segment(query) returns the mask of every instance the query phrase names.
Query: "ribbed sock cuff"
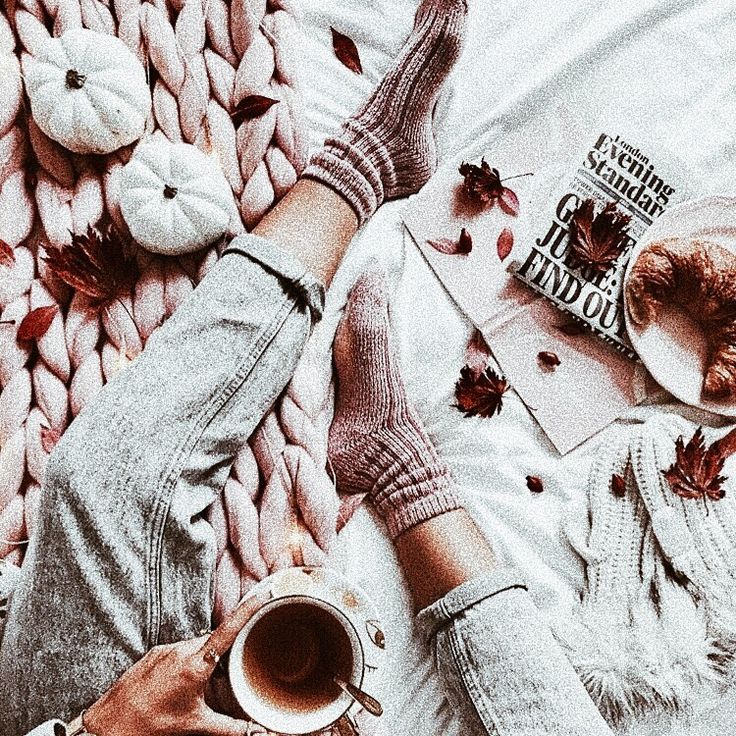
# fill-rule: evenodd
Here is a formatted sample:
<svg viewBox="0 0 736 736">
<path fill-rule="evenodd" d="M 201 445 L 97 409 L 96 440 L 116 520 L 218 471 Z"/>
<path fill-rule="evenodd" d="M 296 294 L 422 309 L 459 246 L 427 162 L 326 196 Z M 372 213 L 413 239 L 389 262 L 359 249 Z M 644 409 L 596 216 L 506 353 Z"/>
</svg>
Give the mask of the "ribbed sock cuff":
<svg viewBox="0 0 736 736">
<path fill-rule="evenodd" d="M 319 181 L 327 186 L 344 198 L 354 210 L 361 226 L 371 217 L 382 203 L 385 197 L 383 180 L 378 166 L 383 165 L 392 172 L 387 152 L 379 139 L 368 131 L 357 121 L 351 120 L 346 122 L 345 137 L 328 139 L 321 150 L 314 154 L 302 176 Z"/>
<path fill-rule="evenodd" d="M 440 463 L 421 467 L 404 472 L 393 480 L 390 488 L 375 495 L 374 502 L 377 510 L 384 519 L 390 536 L 392 540 L 410 528 L 444 513 L 461 508 L 463 505 L 446 466 Z"/>
</svg>

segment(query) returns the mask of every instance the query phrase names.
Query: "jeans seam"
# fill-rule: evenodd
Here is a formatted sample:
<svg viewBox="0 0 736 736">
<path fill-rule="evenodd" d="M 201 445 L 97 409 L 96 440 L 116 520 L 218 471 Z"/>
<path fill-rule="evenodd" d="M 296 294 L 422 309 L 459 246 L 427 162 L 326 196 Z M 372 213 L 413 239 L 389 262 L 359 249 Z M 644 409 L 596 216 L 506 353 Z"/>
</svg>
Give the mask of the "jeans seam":
<svg viewBox="0 0 736 736">
<path fill-rule="evenodd" d="M 278 333 L 295 306 L 294 299 L 286 297 L 274 317 L 263 329 L 248 352 L 243 355 L 240 366 L 221 389 L 215 391 L 210 401 L 205 404 L 187 436 L 179 446 L 175 455 L 175 460 L 169 472 L 164 475 L 157 490 L 148 543 L 148 608 L 146 642 L 148 649 L 158 643 L 161 621 L 161 567 L 163 548 L 163 536 L 171 502 L 171 497 L 177 481 L 181 474 L 186 459 L 201 435 L 202 429 L 218 413 L 251 373 L 257 363 L 259 358 Z"/>
<path fill-rule="evenodd" d="M 449 628 L 447 633 L 449 640 L 452 658 L 461 680 L 469 695 L 469 699 L 478 718 L 486 729 L 488 726 L 479 706 L 480 698 L 476 681 L 469 676 L 468 669 L 461 666 L 461 656 L 459 650 L 459 644 L 456 627 L 459 624 L 455 621 L 453 626 Z M 495 719 L 484 709 L 491 721 L 496 734 L 500 734 L 496 725 Z"/>
</svg>

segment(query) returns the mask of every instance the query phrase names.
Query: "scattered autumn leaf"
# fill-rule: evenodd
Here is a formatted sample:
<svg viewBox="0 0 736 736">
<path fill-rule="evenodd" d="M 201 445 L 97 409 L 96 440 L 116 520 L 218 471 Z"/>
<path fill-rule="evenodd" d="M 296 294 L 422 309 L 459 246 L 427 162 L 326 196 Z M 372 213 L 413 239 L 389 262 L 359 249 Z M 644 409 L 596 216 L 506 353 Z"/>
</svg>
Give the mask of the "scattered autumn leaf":
<svg viewBox="0 0 736 736">
<path fill-rule="evenodd" d="M 362 74 L 362 66 L 357 48 L 352 39 L 331 27 L 333 47 L 336 56 L 346 67 L 357 74 Z"/>
<path fill-rule="evenodd" d="M 719 500 L 725 497 L 725 490 L 721 487 L 728 477 L 720 475 L 726 459 L 733 451 L 735 429 L 723 438 L 706 448 L 702 427 L 699 427 L 685 446 L 683 435 L 677 438 L 675 446 L 676 459 L 672 466 L 663 473 L 673 492 L 685 499 Z"/>
<path fill-rule="evenodd" d="M 15 262 L 15 255 L 13 250 L 7 242 L 0 240 L 0 266 L 12 267 Z"/>
<path fill-rule="evenodd" d="M 543 481 L 537 476 L 526 475 L 526 484 L 529 490 L 535 493 L 542 493 L 544 489 Z"/>
<path fill-rule="evenodd" d="M 59 432 L 53 429 L 46 427 L 42 427 L 40 434 L 42 448 L 46 453 L 50 453 L 54 448 L 58 442 L 61 436 Z"/>
<path fill-rule="evenodd" d="M 611 480 L 611 491 L 614 496 L 621 498 L 626 495 L 626 486 L 624 478 L 619 474 L 613 474 Z"/>
<path fill-rule="evenodd" d="M 557 325 L 557 329 L 564 334 L 568 336 L 576 336 L 584 334 L 588 331 L 584 324 L 578 320 L 570 320 L 570 321 Z"/>
<path fill-rule="evenodd" d="M 621 254 L 628 241 L 627 232 L 631 217 L 618 212 L 615 202 L 609 202 L 599 213 L 595 215 L 595 200 L 588 198 L 581 203 L 572 214 L 569 227 L 571 249 L 576 257 L 583 265 L 592 267 L 595 271 L 603 273 L 607 271 Z"/>
<path fill-rule="evenodd" d="M 543 351 L 538 353 L 538 359 L 543 366 L 553 369 L 560 365 L 561 361 L 556 353 L 549 351 Z"/>
<path fill-rule="evenodd" d="M 504 185 L 498 170 L 489 166 L 485 159 L 481 159 L 480 166 L 462 161 L 458 171 L 464 179 L 462 191 L 467 198 L 488 208 L 497 202 L 503 211 L 510 215 L 515 216 L 519 214 L 519 200 L 514 191 Z"/>
<path fill-rule="evenodd" d="M 48 330 L 59 310 L 58 305 L 50 305 L 31 310 L 22 320 L 18 329 L 17 335 L 17 339 L 22 340 L 30 340 L 43 336 Z"/>
<path fill-rule="evenodd" d="M 466 229 L 462 228 L 459 238 L 455 240 L 445 237 L 431 240 L 427 239 L 427 243 L 440 253 L 451 255 L 468 255 L 472 250 L 473 241 L 472 237 Z"/>
<path fill-rule="evenodd" d="M 231 116 L 234 124 L 236 127 L 242 124 L 246 120 L 251 120 L 263 114 L 280 101 L 275 99 L 260 95 L 248 95 L 237 106 Z"/>
<path fill-rule="evenodd" d="M 461 370 L 455 389 L 456 407 L 463 412 L 466 417 L 479 416 L 489 418 L 501 411 L 503 404 L 503 396 L 509 388 L 508 382 L 490 367 L 483 368 L 466 365 Z"/>
<path fill-rule="evenodd" d="M 513 248 L 514 242 L 514 235 L 510 228 L 504 228 L 499 235 L 497 242 L 497 253 L 500 260 L 503 261 L 509 256 Z"/>
<path fill-rule="evenodd" d="M 44 259 L 50 270 L 66 283 L 87 296 L 92 307 L 98 307 L 123 295 L 130 292 L 138 277 L 138 269 L 135 259 L 126 252 L 120 237 L 111 223 L 107 222 L 96 229 L 90 226 L 86 234 L 72 235 L 72 243 L 62 248 L 47 247 Z"/>
</svg>

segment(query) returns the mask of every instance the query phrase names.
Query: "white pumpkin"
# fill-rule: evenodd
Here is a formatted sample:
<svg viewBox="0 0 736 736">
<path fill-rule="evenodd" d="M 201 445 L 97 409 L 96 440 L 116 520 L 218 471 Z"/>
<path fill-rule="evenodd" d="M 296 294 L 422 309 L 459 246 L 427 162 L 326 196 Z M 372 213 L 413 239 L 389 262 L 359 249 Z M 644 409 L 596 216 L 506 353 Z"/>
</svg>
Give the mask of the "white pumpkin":
<svg viewBox="0 0 736 736">
<path fill-rule="evenodd" d="M 71 29 L 58 38 L 52 38 L 42 44 L 35 55 L 25 54 L 21 65 L 34 119 L 44 133 L 70 150 L 84 154 L 105 154 L 136 141 L 142 136 L 151 107 L 151 96 L 142 64 L 119 38 L 87 29 Z"/>
<path fill-rule="evenodd" d="M 195 251 L 213 242 L 224 234 L 236 215 L 236 207 L 231 189 L 215 159 L 206 155 L 194 146 L 184 143 L 172 143 L 162 135 L 157 134 L 138 145 L 131 160 L 124 167 L 120 176 L 120 197 L 121 211 L 134 239 L 146 249 L 156 253 L 174 255 Z"/>
</svg>

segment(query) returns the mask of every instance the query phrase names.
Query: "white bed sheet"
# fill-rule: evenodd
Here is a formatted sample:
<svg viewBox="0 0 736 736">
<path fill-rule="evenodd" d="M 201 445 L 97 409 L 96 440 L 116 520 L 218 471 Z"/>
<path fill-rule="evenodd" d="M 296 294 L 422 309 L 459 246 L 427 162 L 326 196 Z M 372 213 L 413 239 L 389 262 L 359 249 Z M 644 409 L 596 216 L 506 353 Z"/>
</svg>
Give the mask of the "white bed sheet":
<svg viewBox="0 0 736 736">
<path fill-rule="evenodd" d="M 443 162 L 487 154 L 491 164 L 510 174 L 543 168 L 601 130 L 631 130 L 634 136 L 668 147 L 694 172 L 696 193 L 735 191 L 736 158 L 736 5 L 725 0 L 626 0 L 614 3 L 585 0 L 515 0 L 511 2 L 470 0 L 470 31 L 466 49 L 437 108 L 437 138 Z M 563 521 L 585 512 L 581 507 L 589 462 L 605 432 L 561 459 L 518 399 L 509 394 L 502 414 L 490 420 L 464 418 L 451 406 L 453 389 L 471 330 L 410 240 L 405 239 L 400 222 L 404 202 L 388 203 L 355 240 L 333 286 L 328 308 L 338 308 L 365 259 L 376 256 L 394 276 L 392 319 L 409 390 L 444 458 L 449 462 L 474 517 L 502 555 L 523 570 L 538 606 L 549 615 L 573 603 L 583 583 L 583 567 L 564 537 Z M 326 0 L 318 4 L 296 0 L 303 12 L 302 43 L 306 101 L 312 143 L 316 148 L 366 96 L 391 63 L 411 29 L 416 0 Z M 385 621 L 391 661 L 383 692 L 385 733 L 419 736 L 463 734 L 462 725 L 446 703 L 428 651 L 414 633 L 409 598 L 390 543 L 368 509 L 362 508 L 346 528 L 331 559 L 375 598 Z M 736 717 L 736 704 L 731 697 L 692 723 L 636 729 L 636 734 L 666 733 L 672 736 L 730 734 Z M 343 67 L 331 53 L 329 26 L 351 35 L 360 49 L 365 73 L 359 77 Z M 545 493 L 534 496 L 525 489 L 527 473 L 545 478 Z"/>
</svg>

